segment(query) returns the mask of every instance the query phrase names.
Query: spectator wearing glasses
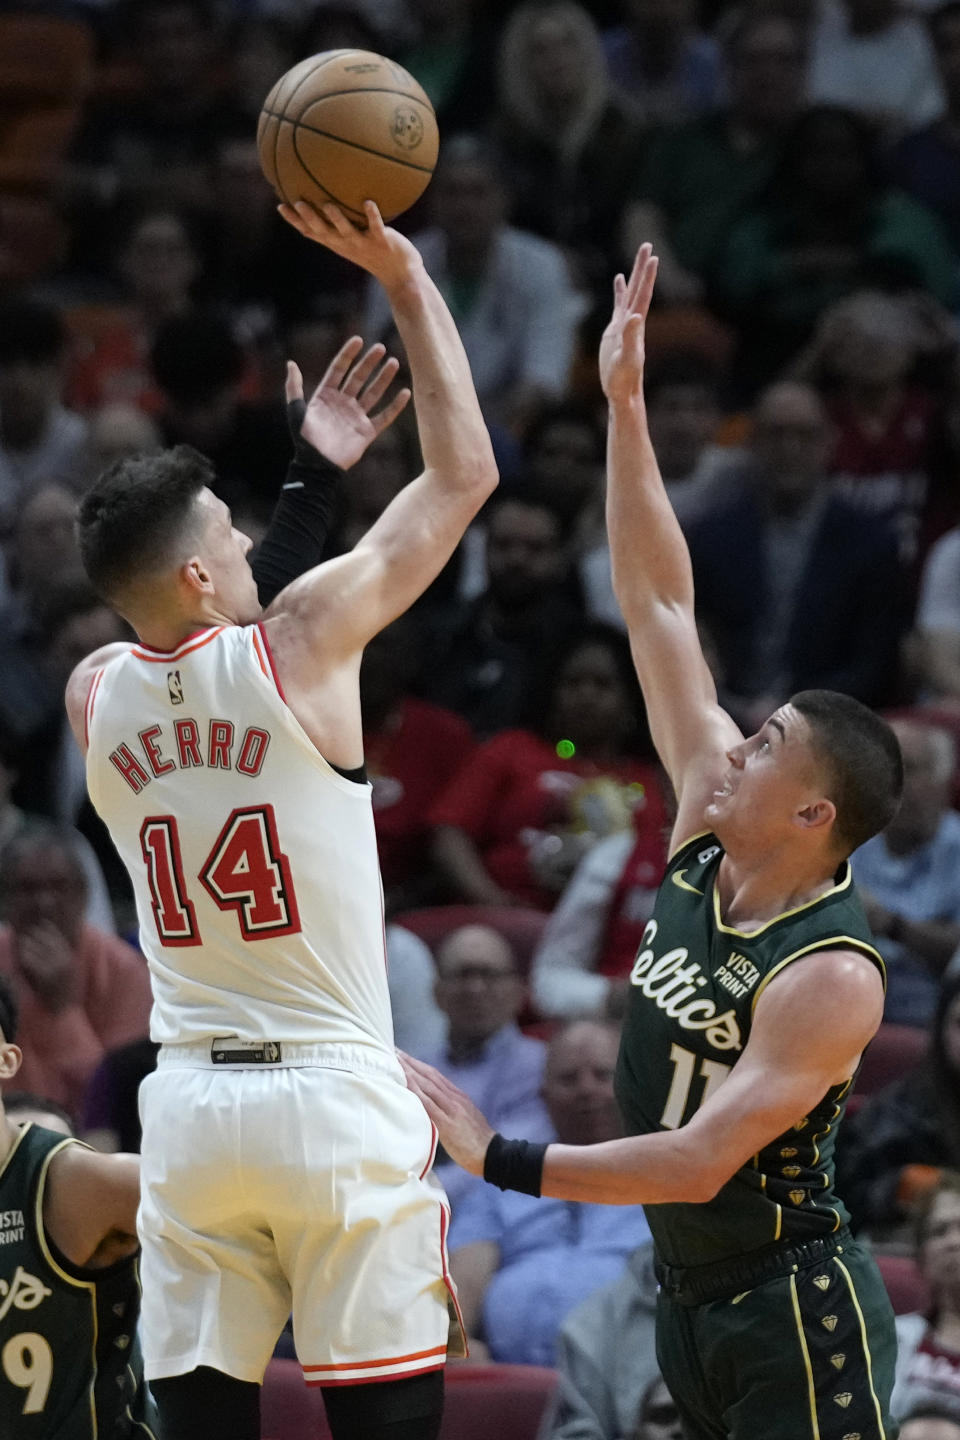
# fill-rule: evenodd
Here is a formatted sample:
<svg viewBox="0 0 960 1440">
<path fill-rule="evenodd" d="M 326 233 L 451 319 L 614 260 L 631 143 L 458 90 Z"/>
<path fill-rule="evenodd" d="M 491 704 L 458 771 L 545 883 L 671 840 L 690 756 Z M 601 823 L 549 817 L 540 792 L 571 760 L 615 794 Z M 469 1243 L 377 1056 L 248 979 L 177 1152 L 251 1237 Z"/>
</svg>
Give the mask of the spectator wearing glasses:
<svg viewBox="0 0 960 1440">
<path fill-rule="evenodd" d="M 499 1118 L 497 1123 L 528 1139 L 545 1139 L 552 1131 L 540 1094 L 546 1049 L 544 1042 L 521 1034 L 517 1022 L 524 1000 L 524 985 L 509 944 L 499 932 L 484 925 L 469 925 L 451 932 L 437 949 L 436 1002 L 448 1021 L 446 1037 L 433 1053 L 421 1055 L 455 1082 L 478 1104 L 488 1104 Z M 436 1168 L 453 1204 L 473 1185 L 471 1177 L 441 1157 Z"/>
</svg>

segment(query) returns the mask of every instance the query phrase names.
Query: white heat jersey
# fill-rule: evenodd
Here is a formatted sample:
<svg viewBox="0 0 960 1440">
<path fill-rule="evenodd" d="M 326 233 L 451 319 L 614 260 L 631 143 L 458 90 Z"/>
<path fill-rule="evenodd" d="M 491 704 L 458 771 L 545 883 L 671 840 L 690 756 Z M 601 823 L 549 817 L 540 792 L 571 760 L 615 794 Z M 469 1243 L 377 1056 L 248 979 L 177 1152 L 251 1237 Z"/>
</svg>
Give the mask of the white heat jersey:
<svg viewBox="0 0 960 1440">
<path fill-rule="evenodd" d="M 89 796 L 107 826 L 134 884 L 142 946 L 151 970 L 154 1000 L 150 1036 L 161 1043 L 195 1042 L 233 1035 L 244 1041 L 364 1044 L 394 1053 L 386 970 L 382 898 L 370 785 L 346 779 L 323 759 L 283 700 L 262 626 L 203 630 L 167 654 L 138 644 L 95 674 L 87 706 Z"/>
</svg>

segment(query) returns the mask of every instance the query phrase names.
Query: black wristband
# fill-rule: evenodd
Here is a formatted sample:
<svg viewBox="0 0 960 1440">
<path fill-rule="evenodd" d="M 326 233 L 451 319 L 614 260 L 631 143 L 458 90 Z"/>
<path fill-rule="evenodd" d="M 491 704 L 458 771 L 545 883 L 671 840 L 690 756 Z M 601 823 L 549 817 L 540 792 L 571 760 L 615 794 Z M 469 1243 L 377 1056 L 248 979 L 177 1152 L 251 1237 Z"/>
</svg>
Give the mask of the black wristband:
<svg viewBox="0 0 960 1440">
<path fill-rule="evenodd" d="M 540 1197 L 541 1193 L 544 1159 L 548 1145 L 521 1140 L 507 1140 L 497 1132 L 490 1141 L 484 1158 L 483 1179 L 503 1190 L 512 1190 Z"/>
</svg>

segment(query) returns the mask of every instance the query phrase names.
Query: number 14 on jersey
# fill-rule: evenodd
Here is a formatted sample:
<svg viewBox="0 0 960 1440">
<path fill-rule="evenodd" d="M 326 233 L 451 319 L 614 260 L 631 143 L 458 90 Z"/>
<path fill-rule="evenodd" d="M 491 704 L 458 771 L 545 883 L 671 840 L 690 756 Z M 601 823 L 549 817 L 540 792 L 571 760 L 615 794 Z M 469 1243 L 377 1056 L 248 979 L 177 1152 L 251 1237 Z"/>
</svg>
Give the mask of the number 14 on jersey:
<svg viewBox="0 0 960 1440">
<path fill-rule="evenodd" d="M 249 941 L 297 933 L 302 929 L 287 856 L 281 850 L 272 805 L 234 809 L 221 829 L 196 878 L 221 911 L 235 911 L 242 938 Z M 203 943 L 195 907 L 187 889 L 177 820 L 171 815 L 145 818 L 139 835 L 146 870 L 159 942 L 166 947 L 196 946 Z"/>
</svg>

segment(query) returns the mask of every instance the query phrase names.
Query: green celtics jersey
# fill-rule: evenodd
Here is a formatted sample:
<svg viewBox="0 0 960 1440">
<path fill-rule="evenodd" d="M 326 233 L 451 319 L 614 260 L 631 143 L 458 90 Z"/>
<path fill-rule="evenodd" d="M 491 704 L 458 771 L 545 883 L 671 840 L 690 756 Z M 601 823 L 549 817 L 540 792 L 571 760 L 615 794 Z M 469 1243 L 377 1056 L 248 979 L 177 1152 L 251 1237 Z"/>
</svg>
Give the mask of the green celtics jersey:
<svg viewBox="0 0 960 1440">
<path fill-rule="evenodd" d="M 135 1330 L 140 1298 L 136 1255 L 101 1269 L 79 1269 L 59 1254 L 46 1234 L 42 1220 L 44 1189 L 50 1161 L 64 1146 L 78 1143 L 34 1125 L 25 1126 L 0 1171 L 0 1435 L 5 1440 L 149 1440 L 153 1433 Z"/>
<path fill-rule="evenodd" d="M 641 1134 L 682 1126 L 725 1079 L 748 1041 L 754 1007 L 765 987 L 785 965 L 813 952 L 840 946 L 863 951 L 884 971 L 846 864 L 831 891 L 778 917 L 749 935 L 723 923 L 715 887 L 723 851 L 713 835 L 704 835 L 685 842 L 669 864 L 631 973 L 631 992 L 617 1067 L 616 1094 L 628 1133 Z M 797 1242 L 835 1231 L 850 1218 L 834 1192 L 834 1141 L 851 1081 L 830 1089 L 816 1106 L 739 1170 L 708 1204 L 674 1203 L 647 1207 L 647 1216 L 659 1255 L 669 1265 L 690 1266 L 717 1261 L 779 1241 Z"/>
</svg>

